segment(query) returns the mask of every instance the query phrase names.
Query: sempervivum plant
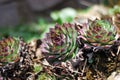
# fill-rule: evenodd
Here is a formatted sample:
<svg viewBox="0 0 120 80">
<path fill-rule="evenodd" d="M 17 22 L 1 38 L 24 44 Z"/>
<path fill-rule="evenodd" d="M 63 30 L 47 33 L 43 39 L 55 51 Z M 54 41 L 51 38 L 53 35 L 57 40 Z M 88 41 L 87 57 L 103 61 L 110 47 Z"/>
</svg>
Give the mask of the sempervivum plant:
<svg viewBox="0 0 120 80">
<path fill-rule="evenodd" d="M 82 29 L 79 30 L 81 36 L 82 35 L 84 38 L 85 42 L 89 43 L 90 45 L 97 46 L 101 46 L 108 45 L 112 44 L 115 39 L 116 34 L 116 30 L 114 26 L 109 23 L 108 21 L 104 20 L 97 20 L 97 19 L 93 21 L 92 20 L 88 20 L 88 23 L 82 26 Z"/>
<path fill-rule="evenodd" d="M 74 57 L 78 50 L 78 48 L 76 44 L 77 32 L 75 29 L 75 25 L 68 23 L 64 23 L 62 26 L 57 24 L 56 23 L 55 28 L 50 28 L 50 32 L 46 34 L 48 35 L 47 36 L 43 41 L 42 47 L 43 47 L 42 51 L 44 52 L 49 60 L 50 61 L 65 61 L 72 58 L 73 57 Z"/>
<path fill-rule="evenodd" d="M 17 60 L 17 55 L 18 57 L 17 53 L 19 45 L 19 40 L 15 38 L 10 37 L 5 39 L 4 39 L 0 41 L 0 62 L 3 63 L 13 62 L 13 61 Z"/>
</svg>

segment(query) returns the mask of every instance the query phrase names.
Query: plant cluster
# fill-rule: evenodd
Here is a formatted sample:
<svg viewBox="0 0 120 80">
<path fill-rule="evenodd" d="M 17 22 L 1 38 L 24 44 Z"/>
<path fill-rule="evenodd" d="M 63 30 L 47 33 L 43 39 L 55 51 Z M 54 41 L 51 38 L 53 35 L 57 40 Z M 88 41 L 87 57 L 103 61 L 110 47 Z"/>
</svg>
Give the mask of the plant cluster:
<svg viewBox="0 0 120 80">
<path fill-rule="evenodd" d="M 119 69 L 120 65 L 119 63 L 120 59 L 119 49 L 120 43 L 119 39 L 115 39 L 117 32 L 115 26 L 109 22 L 105 20 L 101 20 L 95 19 L 97 20 L 88 20 L 88 22 L 75 24 L 77 23 L 64 23 L 61 25 L 56 24 L 54 28 L 50 28 L 50 30 L 43 39 L 39 40 L 36 40 L 29 43 L 25 43 L 22 39 L 10 38 L 4 39 L 0 41 L 0 71 L 0 79 L 3 80 L 72 80 L 86 80 L 105 79 L 115 70 Z"/>
</svg>

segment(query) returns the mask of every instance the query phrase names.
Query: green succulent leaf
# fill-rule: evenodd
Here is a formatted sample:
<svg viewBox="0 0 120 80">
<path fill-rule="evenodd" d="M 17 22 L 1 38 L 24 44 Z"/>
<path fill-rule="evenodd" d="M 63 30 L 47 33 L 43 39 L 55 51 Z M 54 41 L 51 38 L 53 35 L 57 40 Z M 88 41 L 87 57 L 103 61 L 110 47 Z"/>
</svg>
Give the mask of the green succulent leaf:
<svg viewBox="0 0 120 80">
<path fill-rule="evenodd" d="M 37 73 L 42 70 L 42 66 L 40 64 L 36 64 L 35 62 L 34 67 L 34 72 Z"/>
<path fill-rule="evenodd" d="M 37 80 L 56 80 L 56 77 L 54 76 L 52 76 L 46 73 L 41 73 L 43 74 L 39 75 Z"/>
</svg>

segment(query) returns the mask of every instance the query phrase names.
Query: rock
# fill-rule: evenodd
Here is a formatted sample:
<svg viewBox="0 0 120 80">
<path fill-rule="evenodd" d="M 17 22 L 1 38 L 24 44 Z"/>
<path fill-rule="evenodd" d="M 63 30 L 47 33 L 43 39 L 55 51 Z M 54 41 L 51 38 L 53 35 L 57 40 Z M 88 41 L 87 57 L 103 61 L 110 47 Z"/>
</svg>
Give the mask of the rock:
<svg viewBox="0 0 120 80">
<path fill-rule="evenodd" d="M 0 0 L 0 4 L 8 2 L 12 2 L 14 0 Z"/>
<path fill-rule="evenodd" d="M 0 26 L 14 26 L 18 24 L 19 23 L 19 19 L 20 19 L 17 11 L 17 7 L 15 6 L 17 6 L 15 2 L 11 3 L 2 5 L 0 5 Z"/>
<path fill-rule="evenodd" d="M 41 11 L 54 6 L 59 3 L 63 1 L 61 0 L 49 0 L 51 1 L 47 0 L 27 0 L 28 4 L 33 11 Z"/>
<path fill-rule="evenodd" d="M 86 8 L 90 6 L 93 6 L 95 4 L 100 4 L 102 0 L 76 0 L 81 8 Z"/>
<path fill-rule="evenodd" d="M 120 73 L 116 72 L 114 72 L 106 79 L 109 80 L 120 80 Z"/>
</svg>

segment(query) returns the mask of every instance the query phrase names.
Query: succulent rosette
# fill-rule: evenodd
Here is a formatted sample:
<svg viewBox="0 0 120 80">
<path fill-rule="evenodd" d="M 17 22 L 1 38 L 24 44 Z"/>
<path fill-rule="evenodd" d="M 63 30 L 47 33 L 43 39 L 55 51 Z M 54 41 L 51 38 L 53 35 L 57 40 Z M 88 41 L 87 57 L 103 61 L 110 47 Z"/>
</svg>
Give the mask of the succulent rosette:
<svg viewBox="0 0 120 80">
<path fill-rule="evenodd" d="M 48 59 L 54 61 L 65 61 L 74 57 L 78 51 L 78 48 L 76 44 L 77 35 L 77 31 L 75 29 L 75 25 L 68 23 L 64 23 L 62 26 L 57 24 L 56 23 L 55 28 L 50 28 L 50 31 L 51 32 L 47 33 L 47 37 L 43 40 L 43 45 L 42 43 L 43 50 L 42 48 L 43 53 L 45 53 Z"/>
<path fill-rule="evenodd" d="M 19 47 L 19 40 L 15 38 L 10 37 L 2 40 L 0 40 L 0 62 L 2 63 L 15 62 L 13 61 L 17 60 L 18 54 L 17 56 L 17 52 Z"/>
<path fill-rule="evenodd" d="M 111 24 L 107 21 L 105 20 L 97 20 L 97 19 L 93 21 L 92 20 L 88 20 L 88 23 L 87 23 L 81 26 L 83 27 L 80 29 L 79 29 L 78 33 L 79 31 L 80 36 L 82 36 L 85 41 L 86 42 L 91 45 L 96 46 L 101 46 L 108 45 L 112 44 L 115 39 L 116 33 L 116 28 Z"/>
</svg>

